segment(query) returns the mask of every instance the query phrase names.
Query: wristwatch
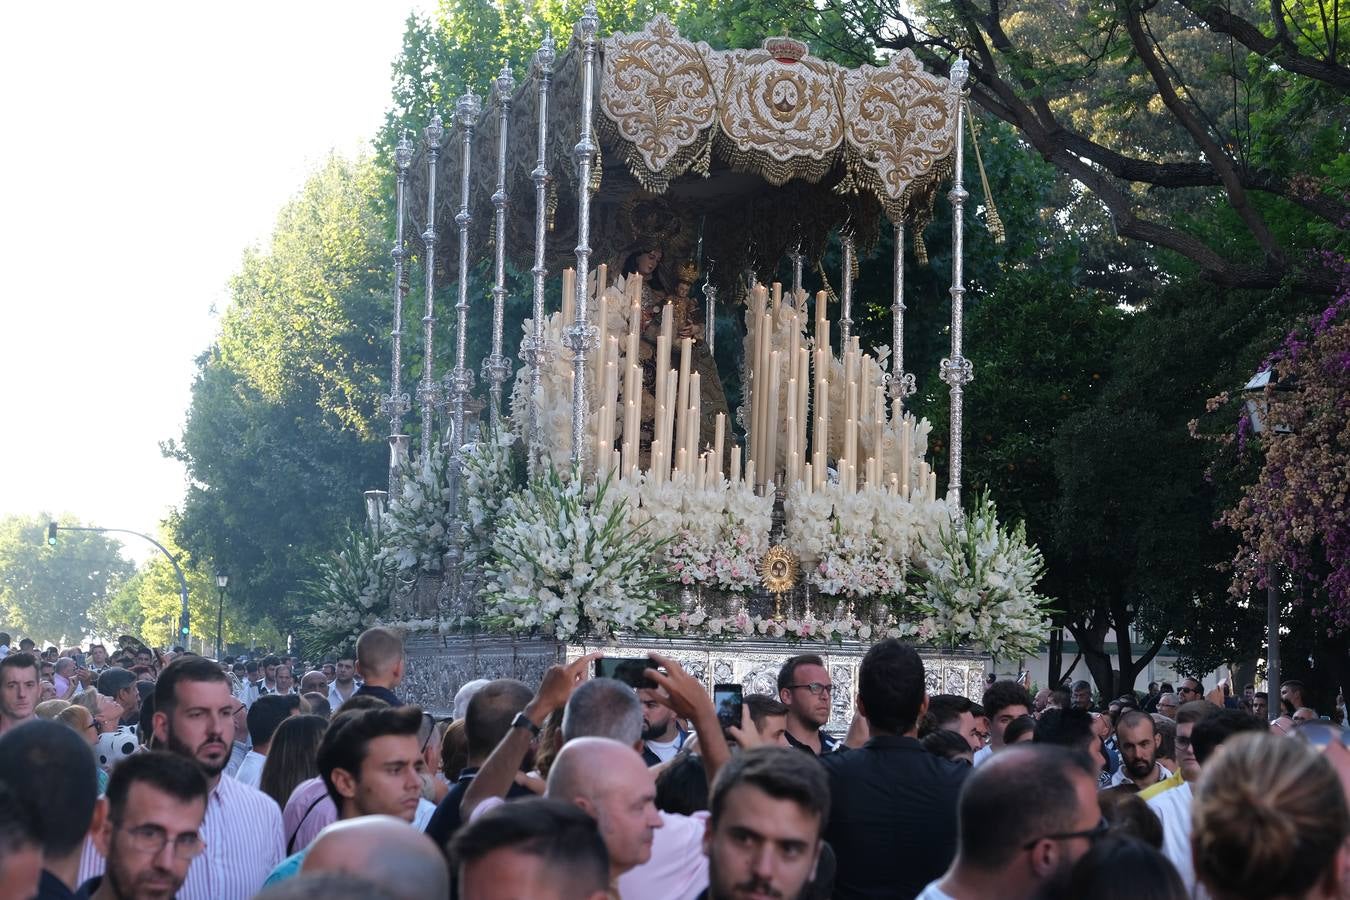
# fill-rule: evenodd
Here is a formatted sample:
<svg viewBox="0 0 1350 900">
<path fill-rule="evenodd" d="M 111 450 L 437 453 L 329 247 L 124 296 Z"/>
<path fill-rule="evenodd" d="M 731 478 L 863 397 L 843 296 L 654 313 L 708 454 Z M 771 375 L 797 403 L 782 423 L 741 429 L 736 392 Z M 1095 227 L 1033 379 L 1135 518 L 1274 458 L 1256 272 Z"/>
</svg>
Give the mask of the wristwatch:
<svg viewBox="0 0 1350 900">
<path fill-rule="evenodd" d="M 537 725 L 522 711 L 516 715 L 511 724 L 512 728 L 517 728 L 528 729 L 533 736 L 537 737 L 541 733 L 541 728 Z"/>
</svg>

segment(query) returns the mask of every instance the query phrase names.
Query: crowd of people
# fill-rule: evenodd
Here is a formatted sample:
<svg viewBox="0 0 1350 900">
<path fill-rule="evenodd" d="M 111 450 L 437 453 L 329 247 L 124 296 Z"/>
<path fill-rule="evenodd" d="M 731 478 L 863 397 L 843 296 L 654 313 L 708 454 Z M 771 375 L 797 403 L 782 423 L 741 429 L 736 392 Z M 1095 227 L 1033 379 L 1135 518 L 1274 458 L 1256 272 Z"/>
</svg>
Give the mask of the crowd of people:
<svg viewBox="0 0 1350 900">
<path fill-rule="evenodd" d="M 837 704 L 830 670 L 818 655 L 795 655 L 779 671 L 776 695 L 745 695 L 739 725 L 720 719 L 703 682 L 656 653 L 638 680 L 591 677 L 594 654 L 549 669 L 537 687 L 507 678 L 462 684 L 441 719 L 399 698 L 406 660 L 400 634 L 374 627 L 361 635 L 351 656 L 315 663 L 280 655 L 244 660 L 155 651 L 136 642 L 44 651 L 0 633 L 0 899 L 228 900 L 464 898 L 468 900 L 692 900 L 696 898 L 921 898 L 927 900 L 1070 898 L 1152 900 L 1340 897 L 1350 895 L 1350 755 L 1337 710 L 1318 716 L 1297 681 L 1281 685 L 1279 716 L 1269 721 L 1265 696 L 1250 689 L 1237 698 L 1192 679 L 1121 696 L 1097 708 L 1085 682 L 1031 694 L 1022 683 L 990 679 L 980 700 L 927 693 L 923 660 L 914 648 L 891 639 L 872 646 L 857 671 L 857 695 Z M 841 707 L 853 713 L 846 734 L 826 730 Z"/>
</svg>

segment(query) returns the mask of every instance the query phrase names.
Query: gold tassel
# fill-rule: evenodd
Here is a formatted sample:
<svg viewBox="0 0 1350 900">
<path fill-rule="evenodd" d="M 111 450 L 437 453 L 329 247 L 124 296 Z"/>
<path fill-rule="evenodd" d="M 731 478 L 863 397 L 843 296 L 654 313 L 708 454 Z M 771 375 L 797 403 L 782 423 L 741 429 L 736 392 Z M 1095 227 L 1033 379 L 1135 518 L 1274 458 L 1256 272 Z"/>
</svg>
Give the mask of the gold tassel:
<svg viewBox="0 0 1350 900">
<path fill-rule="evenodd" d="M 974 119 L 971 115 L 968 101 L 964 101 L 966 105 L 966 116 L 976 157 L 978 169 L 984 193 L 986 213 L 986 224 L 996 244 L 1004 244 L 1006 235 L 1004 226 L 993 199 L 991 190 L 984 165 Z"/>
</svg>

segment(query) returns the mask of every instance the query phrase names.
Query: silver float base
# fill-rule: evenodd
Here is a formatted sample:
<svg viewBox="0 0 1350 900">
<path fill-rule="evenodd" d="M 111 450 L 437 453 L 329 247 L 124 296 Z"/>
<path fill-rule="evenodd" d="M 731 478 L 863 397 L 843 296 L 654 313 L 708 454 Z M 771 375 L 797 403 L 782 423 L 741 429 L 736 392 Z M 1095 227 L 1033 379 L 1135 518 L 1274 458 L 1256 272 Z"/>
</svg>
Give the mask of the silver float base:
<svg viewBox="0 0 1350 900">
<path fill-rule="evenodd" d="M 711 691 L 715 683 L 740 683 L 746 693 L 776 694 L 777 671 L 789 656 L 814 652 L 822 657 L 834 683 L 832 714 L 826 729 L 842 734 L 850 722 L 858 668 L 870 645 L 856 641 L 839 644 L 796 643 L 766 638 L 744 638 L 728 641 L 640 637 L 604 644 L 497 635 L 434 635 L 413 633 L 406 638 L 407 667 L 400 693 L 409 701 L 442 716 L 451 713 L 455 691 L 466 682 L 476 678 L 515 678 L 535 687 L 549 666 L 600 649 L 610 656 L 641 657 L 652 651 L 674 658 Z M 990 657 L 972 652 L 919 648 L 925 664 L 928 693 L 960 694 L 979 702 Z"/>
</svg>

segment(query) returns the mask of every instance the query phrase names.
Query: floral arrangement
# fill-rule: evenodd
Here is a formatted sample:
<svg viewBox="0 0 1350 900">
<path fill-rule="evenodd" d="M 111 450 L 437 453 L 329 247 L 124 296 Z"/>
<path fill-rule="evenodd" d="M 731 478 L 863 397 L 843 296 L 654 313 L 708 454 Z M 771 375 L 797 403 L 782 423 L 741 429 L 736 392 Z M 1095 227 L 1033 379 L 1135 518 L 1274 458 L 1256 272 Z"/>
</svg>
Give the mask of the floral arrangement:
<svg viewBox="0 0 1350 900">
<path fill-rule="evenodd" d="M 352 645 L 361 631 L 378 623 L 381 617 L 387 614 L 394 583 L 393 564 L 383 556 L 374 538 L 365 531 L 349 529 L 344 536 L 340 549 L 316 562 L 316 576 L 302 585 L 303 593 L 316 610 L 309 617 L 310 632 L 305 637 L 306 650 L 315 656 Z"/>
<path fill-rule="evenodd" d="M 387 560 L 401 573 L 418 570 L 429 571 L 439 570 L 442 558 L 449 549 L 450 536 L 446 526 L 449 503 L 449 482 L 452 459 L 434 446 L 426 464 L 413 466 L 402 474 L 400 495 L 391 501 L 381 523 L 382 545 L 378 555 L 381 561 Z"/>
<path fill-rule="evenodd" d="M 663 542 L 630 523 L 628 504 L 621 494 L 611 493 L 612 477 L 591 484 L 574 472 L 564 479 L 551 465 L 524 488 L 506 498 L 499 512 L 488 566 L 487 623 L 514 629 L 550 628 L 560 640 L 584 633 L 605 639 L 619 631 L 646 630 L 654 619 L 674 606 L 660 596 L 663 578 L 653 562 Z"/>
<path fill-rule="evenodd" d="M 506 498 L 524 483 L 524 457 L 516 452 L 518 444 L 517 437 L 510 429 L 503 427 L 487 433 L 482 440 L 469 445 L 462 455 L 462 490 L 465 500 L 466 536 L 466 559 L 471 562 L 486 558 L 490 552 L 497 521 Z"/>
<path fill-rule="evenodd" d="M 899 639 L 910 638 L 927 639 L 923 625 L 898 622 L 892 614 L 880 622 L 869 622 L 847 614 L 821 619 L 809 610 L 801 616 L 790 615 L 781 618 L 752 615 L 745 609 L 726 616 L 712 615 L 700 607 L 691 612 L 659 616 L 653 623 L 652 632 L 659 636 L 694 635 L 727 638 L 763 636 L 790 640 L 836 643 L 846 640 L 867 641 L 892 637 Z"/>
<path fill-rule="evenodd" d="M 1049 629 L 1049 601 L 1033 589 L 1045 570 L 1040 550 L 1026 542 L 1024 524 L 1009 528 L 999 525 L 995 505 L 986 493 L 978 497 L 973 511 L 958 521 L 940 529 L 935 540 L 929 537 L 925 563 L 917 567 L 920 590 L 910 597 L 911 618 L 921 618 L 931 639 L 940 644 L 970 644 L 999 658 L 1034 655 Z"/>
<path fill-rule="evenodd" d="M 848 492 L 836 481 L 811 494 L 794 487 L 785 504 L 787 545 L 809 567 L 807 581 L 827 596 L 855 599 L 903 595 L 909 563 L 921 560 L 925 536 L 935 536 L 941 527 L 950 521 L 950 513 L 944 501 L 927 499 L 917 494 L 910 500 L 896 493 L 873 491 Z"/>
<path fill-rule="evenodd" d="M 671 582 L 683 586 L 703 586 L 738 592 L 759 586 L 759 560 L 768 549 L 774 499 L 756 495 L 745 482 L 734 484 L 725 479 L 699 486 L 694 479 L 678 473 L 661 483 L 639 476 L 635 484 L 631 478 L 622 479 L 619 488 L 627 498 L 632 524 L 648 528 L 650 534 L 669 538 L 658 558 Z"/>
</svg>

